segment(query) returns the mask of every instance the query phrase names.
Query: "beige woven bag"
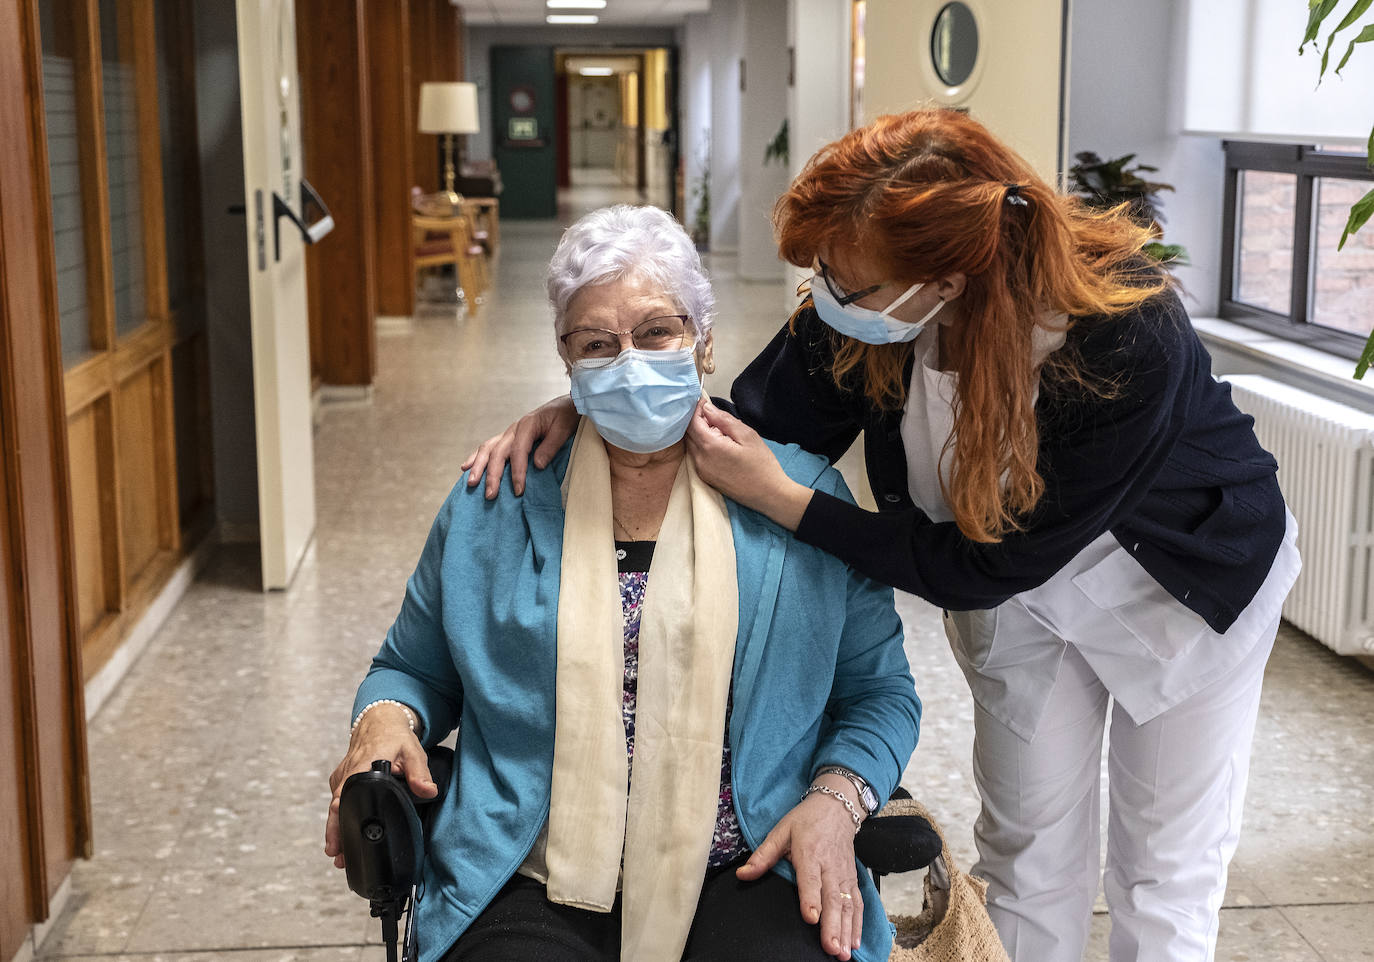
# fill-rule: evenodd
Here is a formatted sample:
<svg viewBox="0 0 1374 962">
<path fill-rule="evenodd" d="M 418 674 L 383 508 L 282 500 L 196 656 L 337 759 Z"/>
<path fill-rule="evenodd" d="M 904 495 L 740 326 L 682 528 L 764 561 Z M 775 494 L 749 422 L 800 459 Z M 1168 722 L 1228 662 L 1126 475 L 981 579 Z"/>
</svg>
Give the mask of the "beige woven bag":
<svg viewBox="0 0 1374 962">
<path fill-rule="evenodd" d="M 929 867 L 924 883 L 924 907 L 918 916 L 890 916 L 897 929 L 890 962 L 1009 962 L 1009 958 L 998 937 L 985 906 L 987 882 L 960 871 L 953 859 L 943 833 L 928 810 L 912 799 L 894 799 L 885 806 L 884 815 L 918 815 L 925 818 L 942 839 L 942 855 Z"/>
</svg>

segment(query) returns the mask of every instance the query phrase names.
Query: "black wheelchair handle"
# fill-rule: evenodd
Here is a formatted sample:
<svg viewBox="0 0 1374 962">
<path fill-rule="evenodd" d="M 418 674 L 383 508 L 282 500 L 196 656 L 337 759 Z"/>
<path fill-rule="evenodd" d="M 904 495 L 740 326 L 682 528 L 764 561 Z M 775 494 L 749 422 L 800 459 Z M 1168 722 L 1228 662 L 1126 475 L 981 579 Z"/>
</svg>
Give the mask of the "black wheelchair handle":
<svg viewBox="0 0 1374 962">
<path fill-rule="evenodd" d="M 346 780 L 340 796 L 339 822 L 347 879 L 350 889 L 373 903 L 405 899 L 419 881 L 424 849 L 421 821 L 404 780 L 392 775 L 390 761 L 377 760 L 369 771 L 356 773 Z"/>
</svg>

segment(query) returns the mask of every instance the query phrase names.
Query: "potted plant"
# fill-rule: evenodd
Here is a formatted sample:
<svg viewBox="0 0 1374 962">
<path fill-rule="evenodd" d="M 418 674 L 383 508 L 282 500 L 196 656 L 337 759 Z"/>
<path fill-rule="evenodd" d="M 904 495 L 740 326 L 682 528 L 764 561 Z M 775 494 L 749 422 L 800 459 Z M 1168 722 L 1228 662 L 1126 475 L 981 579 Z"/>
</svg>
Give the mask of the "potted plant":
<svg viewBox="0 0 1374 962">
<path fill-rule="evenodd" d="M 778 131 L 765 147 L 763 162 L 766 167 L 775 159 L 780 161 L 783 166 L 788 165 L 790 158 L 789 125 L 788 119 L 784 118 Z"/>
<path fill-rule="evenodd" d="M 1094 152 L 1086 151 L 1075 155 L 1076 162 L 1069 170 L 1071 190 L 1089 206 L 1098 209 L 1111 209 L 1126 203 L 1129 216 L 1142 226 L 1150 228 L 1156 239 L 1145 246 L 1144 253 L 1167 266 L 1188 264 L 1187 251 L 1182 245 L 1164 243 L 1162 225 L 1164 220 L 1158 195 L 1163 191 L 1173 191 L 1175 187 L 1166 183 L 1148 180 L 1140 175 L 1157 173 L 1158 167 L 1142 164 L 1132 164 L 1136 154 L 1129 154 L 1105 161 Z"/>
<path fill-rule="evenodd" d="M 703 134 L 700 166 L 701 174 L 694 181 L 691 187 L 691 193 L 695 206 L 690 232 L 693 242 L 699 251 L 709 250 L 711 206 L 710 179 L 710 133 L 707 129 Z"/>
</svg>

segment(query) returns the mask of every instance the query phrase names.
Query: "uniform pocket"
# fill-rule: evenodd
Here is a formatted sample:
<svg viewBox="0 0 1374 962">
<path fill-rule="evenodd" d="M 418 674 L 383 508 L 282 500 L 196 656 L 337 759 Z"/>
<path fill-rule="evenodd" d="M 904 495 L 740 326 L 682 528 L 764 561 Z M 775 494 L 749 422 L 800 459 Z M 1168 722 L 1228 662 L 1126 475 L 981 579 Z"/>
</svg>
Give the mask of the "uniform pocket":
<svg viewBox="0 0 1374 962">
<path fill-rule="evenodd" d="M 1075 576 L 1071 581 L 1093 605 L 1110 614 L 1114 620 L 1159 660 L 1169 662 L 1189 651 L 1210 628 L 1202 618 L 1171 595 L 1123 548 L 1119 547 L 1096 564 Z"/>
<path fill-rule="evenodd" d="M 996 608 L 961 611 L 945 610 L 943 624 L 950 643 L 962 656 L 965 662 L 974 669 L 981 669 L 985 667 L 993 650 L 993 643 L 996 636 L 1000 607 Z"/>
</svg>

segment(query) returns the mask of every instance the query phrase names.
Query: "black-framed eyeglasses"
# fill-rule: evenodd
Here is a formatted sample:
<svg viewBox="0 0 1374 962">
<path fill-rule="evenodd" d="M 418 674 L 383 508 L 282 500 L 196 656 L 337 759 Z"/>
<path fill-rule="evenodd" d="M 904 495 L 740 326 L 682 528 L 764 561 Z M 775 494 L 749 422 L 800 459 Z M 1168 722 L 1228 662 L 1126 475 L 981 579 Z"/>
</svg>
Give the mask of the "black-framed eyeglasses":
<svg viewBox="0 0 1374 962">
<path fill-rule="evenodd" d="M 693 328 L 690 317 L 686 315 L 660 315 L 643 320 L 628 333 L 634 348 L 646 351 L 666 351 L 679 349 L 684 345 L 688 334 Z M 561 335 L 559 339 L 564 345 L 572 361 L 597 360 L 611 361 L 623 350 L 623 333 L 603 329 L 581 328 Z"/>
<path fill-rule="evenodd" d="M 841 285 L 836 282 L 828 265 L 818 257 L 816 261 L 818 267 L 815 272 L 825 284 L 829 292 L 840 306 L 845 306 L 879 290 L 882 284 L 873 285 L 852 293 L 846 293 Z"/>
</svg>

